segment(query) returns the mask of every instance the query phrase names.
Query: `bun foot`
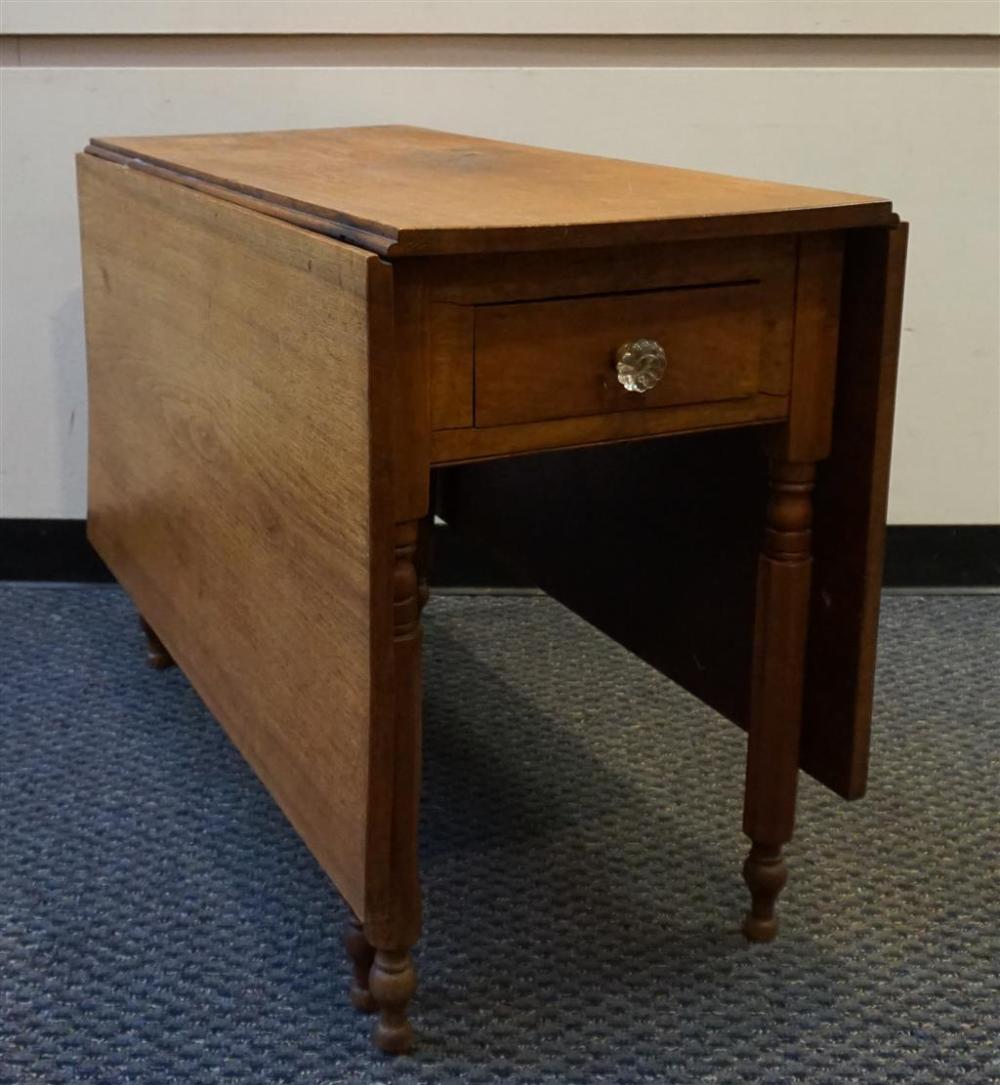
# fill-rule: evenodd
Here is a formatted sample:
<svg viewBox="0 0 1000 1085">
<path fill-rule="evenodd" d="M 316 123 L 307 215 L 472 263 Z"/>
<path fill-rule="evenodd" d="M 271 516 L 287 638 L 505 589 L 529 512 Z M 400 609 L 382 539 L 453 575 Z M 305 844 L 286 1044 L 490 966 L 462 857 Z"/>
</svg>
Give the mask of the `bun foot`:
<svg viewBox="0 0 1000 1085">
<path fill-rule="evenodd" d="M 152 669 L 163 670 L 176 665 L 172 656 L 149 623 L 140 614 L 139 619 L 141 628 L 145 636 L 147 648 L 147 663 Z"/>
<path fill-rule="evenodd" d="M 758 943 L 766 943 L 775 940 L 779 929 L 779 923 L 776 916 L 766 919 L 757 918 L 751 911 L 745 914 L 742 928 L 742 932 L 748 941 Z"/>
<path fill-rule="evenodd" d="M 353 913 L 344 928 L 343 943 L 352 965 L 353 975 L 349 993 L 350 1000 L 355 1009 L 364 1013 L 374 1013 L 377 1009 L 377 1003 L 369 988 L 369 974 L 375 955 L 375 949 L 368 943 L 361 921 Z"/>
<path fill-rule="evenodd" d="M 754 843 L 743 867 L 743 877 L 751 893 L 751 910 L 746 914 L 742 929 L 746 938 L 753 942 L 770 942 L 777 936 L 779 925 L 775 911 L 776 900 L 787 880 L 787 869 L 780 846 Z"/>
<path fill-rule="evenodd" d="M 377 949 L 369 978 L 369 986 L 379 1009 L 379 1016 L 373 1032 L 374 1045 L 385 1053 L 395 1055 L 406 1053 L 412 1049 L 414 1040 L 413 1030 L 406 1013 L 408 1004 L 416 989 L 416 973 L 408 950 L 387 950 Z"/>
</svg>

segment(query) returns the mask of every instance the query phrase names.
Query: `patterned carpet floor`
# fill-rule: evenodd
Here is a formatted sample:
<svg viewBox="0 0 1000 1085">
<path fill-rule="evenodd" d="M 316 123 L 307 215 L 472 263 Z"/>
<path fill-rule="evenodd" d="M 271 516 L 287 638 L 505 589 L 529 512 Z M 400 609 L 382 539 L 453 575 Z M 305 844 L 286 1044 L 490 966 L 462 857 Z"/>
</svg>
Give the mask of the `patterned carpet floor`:
<svg viewBox="0 0 1000 1085">
<path fill-rule="evenodd" d="M 415 1054 L 392 1062 L 370 1051 L 367 1020 L 348 1009 L 340 933 L 345 909 L 306 850 L 179 673 L 148 671 L 130 604 L 116 587 L 0 586 L 2 685 L 0 740 L 0 1081 L 7 1085 L 266 1083 L 708 1083 L 712 1085 L 985 1082 L 1000 1080 L 1000 868 L 1000 597 L 888 597 L 884 603 L 871 784 L 867 798 L 847 805 L 805 778 L 778 943 L 748 946 L 737 930 L 744 903 L 740 822 L 744 740 L 740 732 L 545 597 L 438 597 L 426 611 L 426 757 L 423 838 L 427 931 L 416 956 L 422 984 L 413 1013 L 422 1040 Z"/>
</svg>

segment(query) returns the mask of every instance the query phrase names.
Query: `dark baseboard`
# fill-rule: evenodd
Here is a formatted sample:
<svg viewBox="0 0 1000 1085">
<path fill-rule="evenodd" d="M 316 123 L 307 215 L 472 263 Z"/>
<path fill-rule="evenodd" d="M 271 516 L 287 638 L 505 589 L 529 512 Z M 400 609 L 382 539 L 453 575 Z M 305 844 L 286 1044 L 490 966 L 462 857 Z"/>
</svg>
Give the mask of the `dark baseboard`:
<svg viewBox="0 0 1000 1085">
<path fill-rule="evenodd" d="M 1000 588 L 1000 526 L 984 525 L 954 526 L 905 526 L 890 526 L 888 533 L 884 586 L 895 588 Z M 106 582 L 114 579 L 87 540 L 83 520 L 27 520 L 1 519 L 0 524 L 0 580 L 27 581 Z M 442 588 L 512 589 L 529 586 L 481 549 L 471 546 L 443 525 L 435 533 L 432 586 Z"/>
<path fill-rule="evenodd" d="M 85 521 L 65 519 L 1 519 L 0 524 L 0 580 L 25 581 L 107 582 L 115 579 L 86 538 Z"/>
<path fill-rule="evenodd" d="M 885 587 L 1000 588 L 1000 525 L 939 526 L 890 525 L 887 532 L 886 560 L 883 582 Z"/>
</svg>

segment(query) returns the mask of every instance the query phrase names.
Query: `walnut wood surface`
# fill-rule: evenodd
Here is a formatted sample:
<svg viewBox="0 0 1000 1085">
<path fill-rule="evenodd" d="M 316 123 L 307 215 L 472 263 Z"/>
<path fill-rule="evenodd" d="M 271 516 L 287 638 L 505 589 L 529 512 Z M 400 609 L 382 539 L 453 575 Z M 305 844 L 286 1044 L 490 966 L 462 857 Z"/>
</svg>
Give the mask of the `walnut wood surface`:
<svg viewBox="0 0 1000 1085">
<path fill-rule="evenodd" d="M 426 333 L 418 347 L 426 352 L 430 377 L 430 412 L 432 429 L 466 428 L 474 425 L 474 327 L 475 307 L 433 300 L 426 308 Z"/>
<path fill-rule="evenodd" d="M 793 236 L 771 237 L 737 237 L 720 240 L 692 240 L 670 243 L 645 243 L 614 248 L 577 248 L 558 251 L 488 253 L 429 258 L 412 258 L 399 262 L 399 267 L 421 277 L 435 300 L 461 305 L 470 305 L 576 297 L 754 281 L 768 282 L 778 297 L 794 292 L 799 240 Z"/>
<path fill-rule="evenodd" d="M 358 914 L 372 907 L 372 864 L 390 861 L 379 839 L 391 836 L 391 807 L 370 805 L 370 791 L 393 765 L 369 757 L 390 717 L 376 699 L 385 687 L 371 680 L 390 651 L 390 532 L 382 523 L 386 502 L 372 464 L 375 417 L 373 375 L 384 352 L 378 336 L 391 329 L 390 270 L 370 254 L 122 167 L 81 156 L 79 163 L 91 416 L 88 530 L 92 541 Z"/>
<path fill-rule="evenodd" d="M 432 427 L 430 454 L 435 463 L 463 462 L 545 448 L 559 448 L 771 421 L 786 416 L 794 326 L 797 244 L 794 238 L 741 238 L 611 250 L 603 249 L 408 260 L 397 263 L 399 291 L 407 296 L 411 323 L 423 327 L 424 335 L 412 337 L 411 352 L 429 374 Z M 613 380 L 606 391 L 588 392 L 580 383 L 581 358 L 589 356 L 602 372 L 619 344 L 606 338 L 598 359 L 588 337 L 578 334 L 569 318 L 569 342 L 562 339 L 567 310 L 643 318 L 647 313 L 663 324 L 661 295 L 680 328 L 705 322 L 676 314 L 670 293 L 685 288 L 693 313 L 706 303 L 691 299 L 701 290 L 717 297 L 735 289 L 733 282 L 750 287 L 760 311 L 752 345 L 740 344 L 734 334 L 722 335 L 722 347 L 747 352 L 747 362 L 758 369 L 755 385 L 742 399 L 712 401 L 711 396 L 734 386 L 721 357 L 710 356 L 709 345 L 720 340 L 713 328 L 704 333 L 705 344 L 694 334 L 677 331 L 705 363 L 699 370 L 683 357 L 677 362 L 681 373 L 666 378 L 666 390 L 640 397 L 623 392 Z M 516 415 L 532 415 L 540 388 L 549 394 L 544 415 L 551 415 L 556 397 L 563 405 L 557 413 L 593 411 L 596 399 L 611 410 L 534 422 L 488 425 L 474 416 L 475 388 L 502 395 Z M 521 333 L 517 318 L 508 321 L 511 338 L 489 340 L 475 322 L 491 321 L 493 312 L 522 313 L 536 324 L 532 336 Z M 475 375 L 475 359 L 486 349 L 488 373 Z M 684 388 L 693 400 L 666 409 L 655 404 L 685 399 Z M 595 334 L 602 330 L 593 317 L 587 326 Z M 567 389 L 565 377 L 577 384 Z M 604 379 L 595 372 L 594 385 Z"/>
<path fill-rule="evenodd" d="M 761 394 L 742 399 L 620 412 L 500 426 L 437 430 L 431 436 L 431 461 L 436 465 L 493 460 L 544 449 L 570 449 L 592 445 L 616 443 L 660 436 L 693 433 L 703 430 L 762 425 L 783 419 L 787 415 L 788 397 Z"/>
<path fill-rule="evenodd" d="M 763 290 L 755 283 L 688 290 L 659 291 L 475 307 L 475 425 L 483 427 L 749 397 L 759 391 L 763 337 Z M 666 352 L 667 366 L 660 383 L 643 394 L 627 391 L 617 380 L 614 362 L 617 347 L 642 337 L 657 341 Z M 790 353 L 786 353 L 785 366 L 790 367 Z"/>
<path fill-rule="evenodd" d="M 821 768 L 834 790 L 851 799 L 863 795 L 868 775 L 871 716 L 883 566 L 893 420 L 908 230 L 906 222 L 889 229 L 849 232 L 845 252 L 831 458 L 819 468 L 815 501 L 813 592 L 801 756 L 804 767 L 815 774 Z"/>
<path fill-rule="evenodd" d="M 417 253 L 475 252 L 629 244 L 697 237 L 832 229 L 888 223 L 891 204 L 878 198 L 569 153 L 403 126 L 387 126 L 300 131 L 186 136 L 109 137 L 91 141 L 94 152 L 123 155 L 232 192 L 234 197 L 262 201 L 279 212 L 310 216 L 312 228 L 345 229 L 353 242 L 393 256 Z"/>
<path fill-rule="evenodd" d="M 842 261 L 844 239 L 842 234 L 806 235 L 800 239 L 795 310 L 791 399 L 788 425 L 781 433 L 780 455 L 794 461 L 815 461 L 826 457 L 830 449 L 842 285 Z"/>
</svg>

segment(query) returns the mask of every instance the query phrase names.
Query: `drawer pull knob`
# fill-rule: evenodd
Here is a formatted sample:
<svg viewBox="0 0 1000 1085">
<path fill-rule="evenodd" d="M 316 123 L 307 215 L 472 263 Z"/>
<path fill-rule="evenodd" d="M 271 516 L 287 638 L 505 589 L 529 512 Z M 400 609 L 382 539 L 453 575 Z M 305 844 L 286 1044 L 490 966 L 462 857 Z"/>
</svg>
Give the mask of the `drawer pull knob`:
<svg viewBox="0 0 1000 1085">
<path fill-rule="evenodd" d="M 666 367 L 666 356 L 663 348 L 657 341 L 650 339 L 638 339 L 620 346 L 616 353 L 616 369 L 618 382 L 629 392 L 646 393 L 656 386 L 663 377 Z"/>
</svg>

